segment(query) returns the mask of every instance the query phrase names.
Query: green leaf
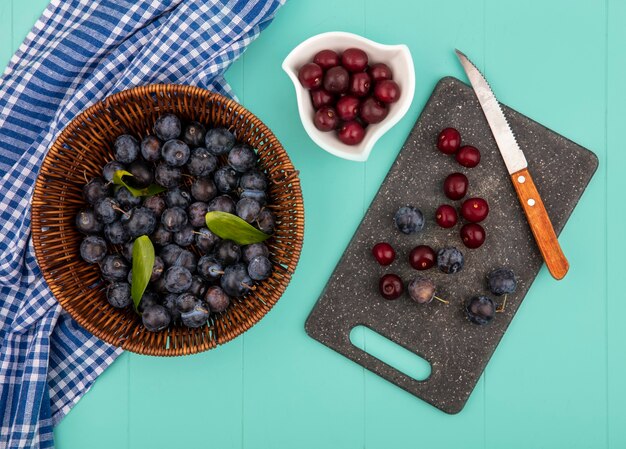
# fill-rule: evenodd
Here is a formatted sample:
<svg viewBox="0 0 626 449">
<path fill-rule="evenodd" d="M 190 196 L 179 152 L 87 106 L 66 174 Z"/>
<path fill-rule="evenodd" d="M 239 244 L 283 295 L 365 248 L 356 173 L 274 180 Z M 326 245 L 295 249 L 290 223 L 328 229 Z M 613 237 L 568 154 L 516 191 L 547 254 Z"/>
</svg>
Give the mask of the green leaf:
<svg viewBox="0 0 626 449">
<path fill-rule="evenodd" d="M 142 195 L 140 196 L 151 196 L 155 195 L 164 191 L 167 189 L 157 184 L 152 184 L 147 187 L 143 189 L 141 189 Z"/>
<path fill-rule="evenodd" d="M 124 179 L 129 177 L 133 178 L 135 176 L 129 172 L 125 170 L 117 170 L 114 174 L 113 179 L 113 183 L 119 186 L 123 186 L 127 188 L 131 193 L 134 197 L 148 196 L 152 196 L 166 190 L 165 188 L 161 186 L 156 184 L 152 184 L 146 188 L 140 189 L 135 188 L 129 185 Z"/>
<path fill-rule="evenodd" d="M 261 242 L 271 237 L 254 227 L 236 215 L 220 211 L 211 211 L 206 214 L 205 219 L 208 229 L 221 238 L 231 240 L 240 245 L 246 245 Z"/>
<path fill-rule="evenodd" d="M 155 253 L 153 245 L 149 237 L 144 234 L 135 240 L 133 244 L 132 257 L 132 274 L 131 295 L 136 311 L 143 294 L 147 286 L 151 276 L 155 259 Z"/>
<path fill-rule="evenodd" d="M 125 170 L 118 170 L 114 172 L 113 180 L 113 184 L 126 187 L 135 197 L 141 196 L 140 189 L 133 188 L 126 183 L 123 178 L 126 177 L 134 177 L 131 173 Z"/>
</svg>

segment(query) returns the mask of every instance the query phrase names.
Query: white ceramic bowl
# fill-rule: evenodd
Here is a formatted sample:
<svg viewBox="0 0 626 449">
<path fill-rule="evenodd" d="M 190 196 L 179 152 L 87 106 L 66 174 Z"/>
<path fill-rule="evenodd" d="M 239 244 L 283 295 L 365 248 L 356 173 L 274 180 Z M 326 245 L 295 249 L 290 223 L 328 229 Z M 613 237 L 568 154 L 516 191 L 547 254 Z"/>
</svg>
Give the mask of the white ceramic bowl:
<svg viewBox="0 0 626 449">
<path fill-rule="evenodd" d="M 413 61 L 407 45 L 383 45 L 357 35 L 345 32 L 327 32 L 311 37 L 300 44 L 290 52 L 283 62 L 282 67 L 292 80 L 295 88 L 300 118 L 307 133 L 316 144 L 326 151 L 334 155 L 345 159 L 357 161 L 366 161 L 378 139 L 401 119 L 406 114 L 413 100 L 415 88 L 415 75 Z M 401 92 L 399 100 L 389 106 L 389 115 L 381 122 L 367 127 L 364 139 L 360 144 L 352 146 L 344 144 L 340 141 L 334 132 L 323 132 L 318 130 L 313 123 L 314 110 L 310 96 L 309 91 L 302 86 L 298 79 L 298 69 L 307 62 L 311 62 L 315 54 L 322 49 L 330 49 L 340 52 L 351 47 L 363 49 L 368 55 L 370 63 L 382 62 L 388 65 L 393 73 L 393 78 L 399 85 Z"/>
</svg>

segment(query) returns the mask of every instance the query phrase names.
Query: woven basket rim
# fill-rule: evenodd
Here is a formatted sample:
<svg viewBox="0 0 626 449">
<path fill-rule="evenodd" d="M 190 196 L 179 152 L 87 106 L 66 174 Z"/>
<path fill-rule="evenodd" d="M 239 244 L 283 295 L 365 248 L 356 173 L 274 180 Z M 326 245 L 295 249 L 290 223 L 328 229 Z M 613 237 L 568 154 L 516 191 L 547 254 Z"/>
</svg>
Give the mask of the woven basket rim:
<svg viewBox="0 0 626 449">
<path fill-rule="evenodd" d="M 302 194 L 298 172 L 294 167 L 285 149 L 275 135 L 259 118 L 232 99 L 200 87 L 178 84 L 151 84 L 135 87 L 112 94 L 88 107 L 71 120 L 56 138 L 45 156 L 35 183 L 32 204 L 32 236 L 36 259 L 44 279 L 58 302 L 81 326 L 103 341 L 129 351 L 147 355 L 166 356 L 186 355 L 205 351 L 227 342 L 244 333 L 264 317 L 284 293 L 295 270 L 301 254 L 304 236 L 304 208 L 302 202 Z M 45 176 L 41 176 L 53 162 L 53 156 L 64 150 L 63 146 L 80 127 L 88 127 L 92 117 L 99 114 L 109 115 L 114 120 L 121 120 L 115 115 L 114 104 L 127 102 L 148 95 L 185 96 L 195 96 L 207 101 L 215 101 L 238 116 L 243 115 L 258 129 L 258 133 L 266 136 L 276 146 L 272 149 L 284 158 L 281 167 L 288 174 L 282 182 L 288 182 L 298 200 L 298 207 L 293 213 L 296 229 L 295 234 L 297 241 L 293 247 L 292 256 L 285 268 L 284 279 L 276 290 L 277 298 L 274 302 L 268 301 L 263 312 L 252 317 L 234 332 L 224 336 L 221 340 L 209 345 L 188 347 L 167 348 L 137 348 L 125 340 L 121 343 L 114 337 L 93 324 L 74 309 L 71 299 L 55 288 L 55 281 L 52 276 L 43 266 L 42 262 L 45 258 L 41 237 L 44 232 L 40 217 L 41 208 L 45 203 L 40 197 L 46 182 Z"/>
</svg>

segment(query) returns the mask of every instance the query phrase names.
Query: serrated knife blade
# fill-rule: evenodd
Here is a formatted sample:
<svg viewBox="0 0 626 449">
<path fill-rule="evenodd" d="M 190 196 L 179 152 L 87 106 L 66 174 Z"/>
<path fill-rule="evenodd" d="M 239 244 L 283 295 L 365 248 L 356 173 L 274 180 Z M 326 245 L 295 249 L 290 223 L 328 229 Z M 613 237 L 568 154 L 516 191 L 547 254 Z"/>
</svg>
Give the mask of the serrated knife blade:
<svg viewBox="0 0 626 449">
<path fill-rule="evenodd" d="M 457 55 L 465 71 L 476 94 L 483 110 L 503 158 L 509 174 L 514 173 L 528 166 L 525 156 L 520 148 L 504 114 L 489 84 L 478 69 L 474 65 L 462 52 L 456 50 Z"/>
<path fill-rule="evenodd" d="M 562 279 L 566 274 L 569 268 L 569 264 L 560 246 L 545 207 L 528 169 L 527 161 L 520 147 L 499 103 L 486 79 L 472 62 L 460 50 L 455 50 L 458 57 L 466 73 L 480 104 L 504 161 L 514 187 L 542 256 L 552 276 L 556 279 Z"/>
</svg>

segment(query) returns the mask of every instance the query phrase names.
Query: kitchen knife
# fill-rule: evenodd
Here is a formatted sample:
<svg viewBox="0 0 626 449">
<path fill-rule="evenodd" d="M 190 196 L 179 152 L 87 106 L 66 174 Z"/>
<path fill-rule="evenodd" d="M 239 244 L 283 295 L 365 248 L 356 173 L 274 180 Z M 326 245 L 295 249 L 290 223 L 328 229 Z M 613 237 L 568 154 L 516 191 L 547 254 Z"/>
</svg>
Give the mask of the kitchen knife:
<svg viewBox="0 0 626 449">
<path fill-rule="evenodd" d="M 487 81 L 473 63 L 460 50 L 455 51 L 472 85 L 505 163 L 512 182 L 540 251 L 549 271 L 554 278 L 560 280 L 565 276 L 569 268 L 569 264 L 560 246 L 551 222 L 539 193 L 528 170 L 526 158 L 521 150 L 501 108 Z"/>
</svg>

